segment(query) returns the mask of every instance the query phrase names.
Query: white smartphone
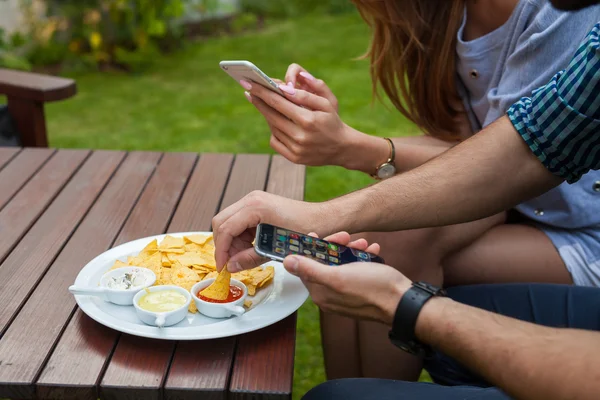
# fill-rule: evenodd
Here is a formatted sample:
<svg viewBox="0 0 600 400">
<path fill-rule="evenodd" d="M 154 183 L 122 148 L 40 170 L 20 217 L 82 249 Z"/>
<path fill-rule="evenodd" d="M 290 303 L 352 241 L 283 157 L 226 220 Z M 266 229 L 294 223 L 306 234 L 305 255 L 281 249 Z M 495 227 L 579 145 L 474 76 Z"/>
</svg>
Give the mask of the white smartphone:
<svg viewBox="0 0 600 400">
<path fill-rule="evenodd" d="M 250 82 L 259 84 L 268 89 L 273 91 L 278 94 L 283 95 L 282 91 L 279 89 L 278 84 L 269 77 L 251 62 L 240 60 L 238 61 L 235 60 L 231 61 L 221 61 L 219 65 L 223 70 L 237 82 L 241 80 L 245 80 Z"/>
</svg>

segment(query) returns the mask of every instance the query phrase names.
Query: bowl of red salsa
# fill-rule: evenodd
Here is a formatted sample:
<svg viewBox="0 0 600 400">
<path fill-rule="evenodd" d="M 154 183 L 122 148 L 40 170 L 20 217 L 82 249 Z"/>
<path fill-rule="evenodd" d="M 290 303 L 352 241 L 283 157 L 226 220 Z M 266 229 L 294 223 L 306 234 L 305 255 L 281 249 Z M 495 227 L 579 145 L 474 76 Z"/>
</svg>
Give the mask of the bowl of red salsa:
<svg viewBox="0 0 600 400">
<path fill-rule="evenodd" d="M 228 297 L 224 300 L 215 300 L 201 295 L 200 292 L 216 280 L 212 278 L 197 283 L 192 288 L 190 292 L 198 310 L 202 314 L 212 318 L 225 318 L 242 315 L 245 311 L 243 303 L 247 295 L 247 288 L 243 283 L 231 278 Z"/>
</svg>

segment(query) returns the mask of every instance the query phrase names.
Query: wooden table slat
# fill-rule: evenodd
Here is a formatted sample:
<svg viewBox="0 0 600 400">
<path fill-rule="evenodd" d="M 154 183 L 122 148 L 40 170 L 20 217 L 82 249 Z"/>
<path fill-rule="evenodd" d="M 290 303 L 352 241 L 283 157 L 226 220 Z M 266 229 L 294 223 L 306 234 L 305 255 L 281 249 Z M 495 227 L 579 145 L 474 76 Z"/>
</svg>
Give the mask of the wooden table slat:
<svg viewBox="0 0 600 400">
<path fill-rule="evenodd" d="M 78 309 L 74 318 L 70 321 L 57 346 L 45 367 L 37 383 L 37 394 L 40 399 L 61 399 L 98 398 L 97 386 L 109 360 L 119 335 L 117 331 L 105 327 L 89 318 Z M 197 159 L 197 154 L 169 153 L 164 155 L 131 214 L 114 243 L 116 245 L 132 240 L 164 232 L 169 222 Z M 85 359 L 85 368 L 73 367 L 78 365 Z"/>
<path fill-rule="evenodd" d="M 4 306 L 0 309 L 0 336 L 2 335 L 17 311 L 30 292 L 35 286 L 39 278 L 46 270 L 52 262 L 107 182 L 123 157 L 123 153 L 93 154 L 28 232 L 7 258 L 0 266 L 0 300 Z M 3 368 L 0 364 L 0 374 Z"/>
<path fill-rule="evenodd" d="M 165 399 L 187 399 L 196 398 L 200 395 L 212 399 L 225 399 L 227 395 L 227 390 L 235 345 L 235 338 L 231 337 L 213 341 L 180 342 L 177 346 L 167 381 L 165 385 Z M 221 210 L 238 200 L 251 191 L 264 189 L 269 167 L 269 157 L 265 155 L 237 155 L 221 205 Z"/>
<path fill-rule="evenodd" d="M 22 151 L 11 160 L 0 172 L 0 209 L 5 206 L 8 202 L 19 190 L 56 151 L 52 149 L 32 148 L 27 148 Z"/>
<path fill-rule="evenodd" d="M 173 341 L 145 340 L 129 335 L 122 334 L 100 385 L 101 396 L 106 399 L 159 399 L 162 393 L 162 388 L 175 346 Z M 212 216 L 219 206 L 231 166 L 232 155 L 202 154 L 194 170 L 167 231 L 172 232 L 199 230 L 210 230 Z"/>
<path fill-rule="evenodd" d="M 0 170 L 21 151 L 21 148 L 15 147 L 0 147 Z"/>
<path fill-rule="evenodd" d="M 292 391 L 296 325 L 296 312 L 294 314 L 275 324 L 258 331 L 241 336 L 238 340 L 238 345 L 236 353 L 236 361 L 233 368 L 230 387 L 231 399 L 255 399 L 258 395 L 262 399 L 279 400 L 291 398 Z M 272 161 L 267 188 L 268 192 L 299 200 L 304 198 L 305 168 L 291 163 L 280 156 L 275 156 Z M 271 368 L 274 364 L 278 368 Z"/>
<path fill-rule="evenodd" d="M 0 396 L 23 398 L 31 398 L 35 393 L 35 382 L 62 331 L 75 310 L 75 302 L 68 289 L 85 263 L 111 246 L 151 175 L 159 159 L 160 153 L 131 153 L 126 158 L 102 192 L 99 197 L 42 279 L 0 341 L 0 351 L 4 362 L 0 369 Z M 35 347 L 29 341 L 22 338 L 35 339 Z M 82 360 L 81 368 L 85 368 L 85 360 Z M 10 367 L 4 367 L 5 363 L 10 363 Z"/>
<path fill-rule="evenodd" d="M 0 228 L 3 232 L 0 236 L 0 263 L 4 260 L 10 251 L 53 200 L 87 157 L 90 152 L 86 150 L 61 150 L 48 161 L 33 178 L 28 181 L 25 185 L 0 212 Z"/>
</svg>

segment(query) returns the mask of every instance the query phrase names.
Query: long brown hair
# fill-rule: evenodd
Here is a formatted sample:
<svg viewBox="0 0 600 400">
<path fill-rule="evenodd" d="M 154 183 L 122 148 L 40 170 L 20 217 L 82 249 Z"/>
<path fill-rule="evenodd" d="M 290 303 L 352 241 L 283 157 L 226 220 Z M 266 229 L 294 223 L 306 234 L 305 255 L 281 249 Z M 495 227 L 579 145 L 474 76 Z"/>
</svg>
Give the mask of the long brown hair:
<svg viewBox="0 0 600 400">
<path fill-rule="evenodd" d="M 403 114 L 427 133 L 438 137 L 451 138 L 458 134 L 457 120 L 463 113 L 456 87 L 456 36 L 461 23 L 464 10 L 464 0 L 352 0 L 362 16 L 372 29 L 372 40 L 365 57 L 370 58 L 370 70 L 373 82 L 373 91 L 377 95 L 377 85 L 381 86 L 395 107 Z"/>
</svg>

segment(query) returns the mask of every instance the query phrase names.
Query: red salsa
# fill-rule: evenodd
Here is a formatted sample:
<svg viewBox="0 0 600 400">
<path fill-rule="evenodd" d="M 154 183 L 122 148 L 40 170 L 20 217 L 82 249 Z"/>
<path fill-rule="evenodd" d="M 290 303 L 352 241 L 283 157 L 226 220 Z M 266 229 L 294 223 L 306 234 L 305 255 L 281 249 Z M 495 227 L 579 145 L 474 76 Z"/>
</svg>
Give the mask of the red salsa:
<svg viewBox="0 0 600 400">
<path fill-rule="evenodd" d="M 243 294 L 243 290 L 237 286 L 233 285 L 230 285 L 228 297 L 224 300 L 218 300 L 206 297 L 200 294 L 200 292 L 197 293 L 197 297 L 202 300 L 207 302 L 216 303 L 225 303 L 232 302 L 240 298 Z"/>
</svg>

